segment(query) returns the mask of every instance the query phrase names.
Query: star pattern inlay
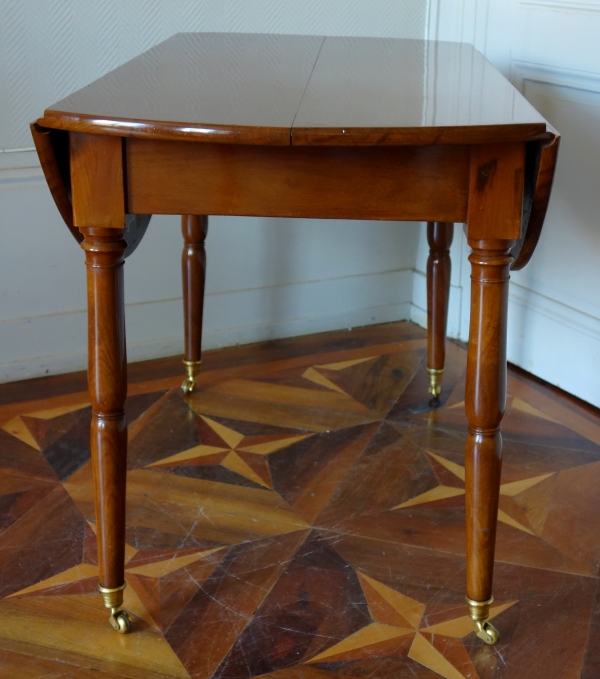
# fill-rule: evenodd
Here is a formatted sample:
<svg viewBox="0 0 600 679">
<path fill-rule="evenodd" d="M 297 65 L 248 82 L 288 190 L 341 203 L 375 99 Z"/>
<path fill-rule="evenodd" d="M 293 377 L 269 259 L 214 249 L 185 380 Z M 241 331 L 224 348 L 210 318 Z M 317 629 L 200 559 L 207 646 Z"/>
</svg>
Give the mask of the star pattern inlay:
<svg viewBox="0 0 600 679">
<path fill-rule="evenodd" d="M 478 679 L 478 674 L 462 640 L 474 631 L 472 620 L 464 613 L 465 605 L 427 606 L 372 578 L 357 570 L 358 577 L 367 602 L 372 622 L 309 660 L 307 664 L 348 662 L 369 659 L 380 659 L 405 656 L 447 679 Z M 512 601 L 493 605 L 490 612 L 491 620 L 518 602 Z"/>
<path fill-rule="evenodd" d="M 198 591 L 225 554 L 225 546 L 180 550 L 167 550 L 157 558 L 155 554 L 149 557 L 126 544 L 125 574 L 127 586 L 124 592 L 123 607 L 138 618 L 157 630 L 162 631 L 174 620 L 189 601 Z M 98 580 L 98 565 L 85 562 L 69 568 L 35 584 L 15 592 L 7 597 L 18 599 L 26 597 L 67 596 L 96 593 Z M 174 597 L 171 592 L 165 597 L 161 589 L 173 589 L 174 585 L 179 593 Z M 95 531 L 95 526 L 90 523 L 90 527 Z"/>
<path fill-rule="evenodd" d="M 302 377 L 314 383 L 331 390 L 336 391 L 341 394 L 348 396 L 347 392 L 329 378 L 327 375 L 332 372 L 339 372 L 374 359 L 374 356 L 370 356 L 361 358 L 327 364 L 315 365 L 307 369 L 302 375 Z"/>
<path fill-rule="evenodd" d="M 579 415 L 513 375 L 504 424 L 505 442 L 495 594 L 492 616 L 501 634 L 500 646 L 489 648 L 476 639 L 464 602 L 464 478 L 461 439 L 466 431 L 460 374 L 464 350 L 450 345 L 452 367 L 445 379 L 450 401 L 434 412 L 422 410 L 428 402 L 424 336 L 412 326 L 405 342 L 392 344 L 387 329 L 375 344 L 343 337 L 316 355 L 294 343 L 292 357 L 218 372 L 185 400 L 179 392 L 180 376 L 136 386 L 126 408 L 129 425 L 124 607 L 132 614 L 133 634 L 116 637 L 97 591 L 98 573 L 89 436 L 90 407 L 82 393 L 4 406 L 0 435 L 0 643 L 9 675 L 58 676 L 68 666 L 99 675 L 231 679 L 310 677 L 325 678 L 419 676 L 473 679 L 503 675 L 512 667 L 532 677 L 561 677 L 592 669 L 573 665 L 573 658 L 592 658 L 589 633 L 599 559 L 597 486 L 600 478 L 600 426 L 585 412 Z M 550 648 L 567 624 L 569 653 L 531 652 Z M 531 615 L 547 624 L 530 626 Z"/>
<path fill-rule="evenodd" d="M 393 510 L 417 506 L 439 506 L 454 498 L 462 498 L 465 494 L 465 468 L 462 466 L 434 453 L 428 452 L 433 467 L 437 477 L 441 484 L 390 509 Z M 498 512 L 498 521 L 531 535 L 536 535 L 534 528 L 527 519 L 526 513 L 513 498 L 523 492 L 553 476 L 556 472 L 553 472 L 502 484 L 500 488 L 500 504 Z"/>
<path fill-rule="evenodd" d="M 209 427 L 211 434 L 210 443 L 204 443 L 179 453 L 152 463 L 148 467 L 195 466 L 204 465 L 219 465 L 265 488 L 274 489 L 267 456 L 308 438 L 314 434 L 290 435 L 281 434 L 254 436 L 248 436 L 205 416 L 200 416 L 201 421 Z"/>
</svg>

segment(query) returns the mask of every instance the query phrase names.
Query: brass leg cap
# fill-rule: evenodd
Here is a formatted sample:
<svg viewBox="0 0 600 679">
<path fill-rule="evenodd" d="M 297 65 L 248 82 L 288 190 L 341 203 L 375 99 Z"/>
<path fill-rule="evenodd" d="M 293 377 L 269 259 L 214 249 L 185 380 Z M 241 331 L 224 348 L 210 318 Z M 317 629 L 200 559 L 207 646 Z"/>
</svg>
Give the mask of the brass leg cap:
<svg viewBox="0 0 600 679">
<path fill-rule="evenodd" d="M 124 582 L 121 586 L 113 588 L 105 588 L 98 584 L 98 588 L 103 598 L 105 607 L 110 609 L 109 621 L 113 628 L 120 633 L 124 634 L 129 632 L 131 628 L 131 622 L 126 611 L 121 610 L 123 599 L 123 591 L 127 585 Z"/>
<path fill-rule="evenodd" d="M 488 620 L 489 617 L 490 607 L 494 600 L 493 597 L 485 601 L 475 601 L 466 596 L 466 600 L 469 610 L 469 614 L 475 625 L 475 630 L 477 637 L 481 639 L 486 645 L 494 645 L 498 643 L 499 639 L 499 632 Z"/>
</svg>

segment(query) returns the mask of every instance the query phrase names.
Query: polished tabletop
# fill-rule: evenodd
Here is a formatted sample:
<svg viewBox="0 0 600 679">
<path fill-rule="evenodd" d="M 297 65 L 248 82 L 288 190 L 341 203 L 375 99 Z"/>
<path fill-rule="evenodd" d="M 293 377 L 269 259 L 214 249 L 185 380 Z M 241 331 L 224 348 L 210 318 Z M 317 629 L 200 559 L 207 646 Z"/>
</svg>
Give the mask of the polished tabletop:
<svg viewBox="0 0 600 679">
<path fill-rule="evenodd" d="M 459 43 L 398 39 L 216 33 L 179 33 L 48 108 L 38 123 L 45 127 L 122 136 L 265 145 L 344 145 L 453 144 L 540 140 L 553 137 L 552 128 L 508 81 L 472 46 Z"/>
</svg>

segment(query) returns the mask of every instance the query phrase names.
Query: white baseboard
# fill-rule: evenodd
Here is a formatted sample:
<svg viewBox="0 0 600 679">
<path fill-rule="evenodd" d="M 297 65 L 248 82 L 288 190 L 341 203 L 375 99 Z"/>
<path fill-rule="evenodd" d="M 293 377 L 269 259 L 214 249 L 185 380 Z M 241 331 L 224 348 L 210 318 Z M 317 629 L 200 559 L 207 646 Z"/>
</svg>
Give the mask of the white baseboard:
<svg viewBox="0 0 600 679">
<path fill-rule="evenodd" d="M 427 326 L 427 279 L 426 274 L 420 271 L 413 271 L 413 296 L 412 300 L 410 320 L 420 326 L 426 328 Z M 463 288 L 459 286 L 450 286 L 450 294 L 447 332 L 447 336 L 453 338 L 460 338 L 461 307 L 463 296 Z"/>
<path fill-rule="evenodd" d="M 344 277 L 319 281 L 210 294 L 206 296 L 203 341 L 204 350 L 264 340 L 408 319 L 411 312 L 413 271 L 408 269 L 374 274 Z M 80 311 L 0 321 L 0 345 L 3 351 L 0 366 L 0 382 L 4 382 L 85 369 L 87 362 L 86 311 Z M 127 346 L 128 360 L 132 362 L 180 354 L 183 347 L 182 332 L 182 299 L 170 299 L 146 303 L 126 305 Z M 39 355 L 40 337 L 43 338 L 44 355 Z"/>
<path fill-rule="evenodd" d="M 600 408 L 600 383 L 598 379 L 600 372 L 600 319 L 511 282 L 509 298 L 508 343 L 508 360 L 552 384 Z"/>
<path fill-rule="evenodd" d="M 600 383 L 597 377 L 600 373 L 600 319 L 519 285 L 511 280 L 509 294 L 507 359 L 512 363 L 556 386 L 600 408 Z M 413 299 L 411 307 L 410 319 L 422 327 L 427 327 L 426 275 L 416 270 L 413 275 Z M 461 339 L 461 322 L 460 306 L 463 295 L 468 300 L 469 290 L 452 286 L 450 294 L 450 303 L 447 336 Z M 462 339 L 468 339 L 468 309 L 466 315 L 467 322 Z"/>
</svg>

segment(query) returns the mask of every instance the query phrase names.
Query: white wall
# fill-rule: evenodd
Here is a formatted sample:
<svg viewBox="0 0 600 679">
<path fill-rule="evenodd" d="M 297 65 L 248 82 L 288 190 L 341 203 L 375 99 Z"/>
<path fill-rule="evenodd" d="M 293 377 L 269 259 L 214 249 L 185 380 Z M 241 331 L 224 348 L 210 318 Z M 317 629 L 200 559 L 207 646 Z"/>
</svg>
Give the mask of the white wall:
<svg viewBox="0 0 600 679">
<path fill-rule="evenodd" d="M 41 115 L 47 106 L 178 31 L 226 31 L 405 37 L 425 37 L 427 26 L 427 1 L 387 0 L 374 4 L 366 0 L 126 0 L 99 0 L 93 3 L 71 0 L 0 0 L 0 381 L 80 369 L 86 365 L 85 277 L 82 254 L 62 223 L 46 187 L 29 137 L 28 123 Z M 212 218 L 207 246 L 208 266 L 204 348 L 406 318 L 410 316 L 413 272 L 419 230 L 410 224 L 226 218 Z M 134 361 L 182 352 L 180 260 L 181 241 L 177 217 L 154 217 L 142 244 L 126 265 L 126 315 L 129 359 Z"/>
<path fill-rule="evenodd" d="M 424 37 L 471 42 L 491 59 L 563 134 L 554 194 L 541 242 L 528 269 L 512 275 L 509 327 L 509 360 L 596 405 L 600 403 L 600 305 L 599 228 L 600 126 L 600 50 L 600 0 L 389 0 L 374 3 L 364 0 L 215 0 L 155 1 L 0 0 L 0 382 L 85 367 L 85 301 L 83 257 L 62 223 L 43 181 L 37 160 L 31 149 L 28 125 L 48 105 L 174 33 L 189 30 Z M 407 224 L 213 218 L 210 231 L 204 347 L 408 318 L 425 325 L 427 248 L 424 229 Z M 156 217 L 140 248 L 126 265 L 128 351 L 131 360 L 177 354 L 182 346 L 179 258 L 181 245 L 177 218 Z M 467 248 L 461 226 L 455 229 L 449 336 L 468 339 L 469 282 Z"/>
<path fill-rule="evenodd" d="M 431 12 L 429 34 L 440 39 L 471 42 L 490 59 L 558 130 L 562 136 L 554 188 L 544 229 L 537 249 L 529 265 L 523 271 L 512 273 L 509 302 L 508 357 L 510 362 L 600 407 L 600 265 L 600 49 L 600 0 L 437 0 Z M 450 336 L 468 340 L 470 273 L 467 260 L 468 248 L 461 228 L 457 225 L 453 250 L 453 269 L 449 327 Z M 415 276 L 413 319 L 423 324 L 425 299 L 426 241 L 424 232 L 420 238 Z"/>
</svg>

